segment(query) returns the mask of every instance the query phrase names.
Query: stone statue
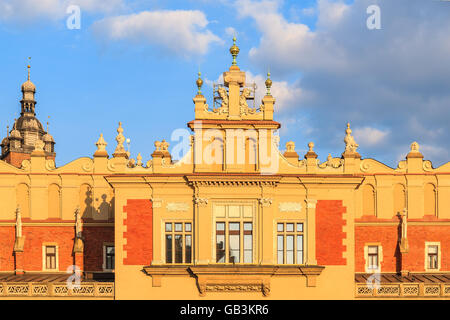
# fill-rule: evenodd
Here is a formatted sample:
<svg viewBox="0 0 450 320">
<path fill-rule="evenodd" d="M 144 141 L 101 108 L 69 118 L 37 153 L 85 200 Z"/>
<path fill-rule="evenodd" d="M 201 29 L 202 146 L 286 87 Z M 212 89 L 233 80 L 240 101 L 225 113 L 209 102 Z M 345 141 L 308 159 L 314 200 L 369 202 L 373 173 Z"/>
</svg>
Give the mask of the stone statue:
<svg viewBox="0 0 450 320">
<path fill-rule="evenodd" d="M 21 213 L 19 205 L 16 210 L 16 238 L 21 238 L 22 236 L 22 228 Z"/>
<path fill-rule="evenodd" d="M 356 153 L 359 146 L 355 141 L 353 136 L 351 135 L 352 131 L 350 128 L 350 124 L 348 122 L 347 124 L 346 135 L 344 139 L 345 145 L 346 143 L 345 152 Z"/>
<path fill-rule="evenodd" d="M 249 113 L 252 113 L 248 106 L 247 100 L 250 96 L 251 91 L 250 90 L 249 88 L 244 88 L 241 95 L 240 96 L 239 100 L 240 112 L 241 115 L 245 115 Z"/>
<path fill-rule="evenodd" d="M 75 226 L 76 238 L 81 238 L 82 236 L 82 222 L 81 218 L 80 209 L 78 206 L 75 211 Z"/>
<path fill-rule="evenodd" d="M 229 102 L 228 98 L 228 94 L 225 88 L 221 87 L 218 90 L 219 95 L 222 100 L 221 106 L 218 110 L 219 115 L 220 114 L 224 113 L 228 113 Z"/>
</svg>

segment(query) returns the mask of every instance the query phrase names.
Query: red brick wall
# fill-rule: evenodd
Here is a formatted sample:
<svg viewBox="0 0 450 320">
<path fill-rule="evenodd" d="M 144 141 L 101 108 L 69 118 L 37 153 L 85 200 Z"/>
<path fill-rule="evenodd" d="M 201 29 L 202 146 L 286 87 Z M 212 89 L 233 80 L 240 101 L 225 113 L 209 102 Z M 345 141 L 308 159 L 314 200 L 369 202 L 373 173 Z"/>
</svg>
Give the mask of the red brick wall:
<svg viewBox="0 0 450 320">
<path fill-rule="evenodd" d="M 343 256 L 343 252 L 346 252 L 346 247 L 343 243 L 343 238 L 344 240 L 347 234 L 343 231 L 343 227 L 346 223 L 342 216 L 346 212 L 346 208 L 343 205 L 342 200 L 318 200 L 316 207 L 316 258 L 319 265 L 346 265 L 346 260 Z"/>
<path fill-rule="evenodd" d="M 383 257 L 381 263 L 381 272 L 400 272 L 401 268 L 398 249 L 398 226 L 355 226 L 355 272 L 365 272 L 365 265 L 364 246 L 368 243 L 380 243 L 382 247 Z"/>
<path fill-rule="evenodd" d="M 364 244 L 370 242 L 380 242 L 383 253 L 383 260 L 381 264 L 381 272 L 398 272 L 402 269 L 401 264 L 403 264 L 403 269 L 408 271 L 419 272 L 425 271 L 425 242 L 440 242 L 441 246 L 441 271 L 450 271 L 450 235 L 450 228 L 447 226 L 426 226 L 408 225 L 408 234 L 409 252 L 402 257 L 402 261 L 400 261 L 400 256 L 398 250 L 398 226 L 359 226 L 355 227 L 355 256 L 356 272 L 364 272 L 365 261 L 364 256 Z"/>
<path fill-rule="evenodd" d="M 74 244 L 74 227 L 70 226 L 52 226 L 48 227 L 30 226 L 23 226 L 22 232 L 25 239 L 23 258 L 23 267 L 25 271 L 42 271 L 42 247 L 43 243 L 56 243 L 58 246 L 59 271 L 66 271 L 69 266 L 74 264 L 73 248 Z M 102 271 L 103 257 L 103 242 L 107 242 L 114 243 L 114 227 L 88 227 L 84 226 L 83 230 L 84 242 L 84 253 L 83 262 L 84 266 L 80 266 L 86 271 Z M 0 271 L 15 271 L 13 251 L 15 238 L 15 226 L 7 227 L 0 227 Z"/>
<path fill-rule="evenodd" d="M 127 218 L 122 222 L 127 227 L 127 231 L 123 233 L 124 239 L 127 239 L 123 248 L 127 253 L 127 258 L 122 262 L 126 265 L 149 265 L 152 260 L 152 248 L 153 244 L 152 233 L 152 200 L 144 199 L 133 200 L 127 200 L 127 204 L 123 209 L 127 214 Z"/>
<path fill-rule="evenodd" d="M 42 244 L 46 242 L 51 243 L 57 243 L 58 247 L 59 267 L 59 271 L 66 271 L 68 267 L 74 263 L 73 255 L 74 233 L 74 227 L 62 227 L 57 226 L 45 227 L 24 226 L 22 233 L 25 237 L 24 252 L 23 254 L 24 258 L 24 271 L 42 271 Z"/>
<path fill-rule="evenodd" d="M 83 226 L 84 248 L 84 257 L 83 262 L 85 271 L 103 271 L 103 246 L 104 242 L 114 243 L 114 227 L 89 227 Z"/>
<path fill-rule="evenodd" d="M 31 155 L 26 153 L 9 152 L 7 155 L 3 160 L 10 164 L 19 168 L 21 167 L 22 161 L 27 159 L 31 159 Z"/>
<path fill-rule="evenodd" d="M 9 226 L 0 227 L 0 271 L 14 271 L 14 258 L 13 251 L 15 239 L 15 227 Z"/>
</svg>

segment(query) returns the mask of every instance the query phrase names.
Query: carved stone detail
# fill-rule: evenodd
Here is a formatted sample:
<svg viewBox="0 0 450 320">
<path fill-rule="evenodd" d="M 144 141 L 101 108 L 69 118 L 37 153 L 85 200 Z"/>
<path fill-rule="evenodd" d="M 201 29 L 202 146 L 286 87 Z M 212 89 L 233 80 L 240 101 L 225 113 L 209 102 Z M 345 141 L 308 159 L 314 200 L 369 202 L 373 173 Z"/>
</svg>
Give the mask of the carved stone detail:
<svg viewBox="0 0 450 320">
<path fill-rule="evenodd" d="M 283 202 L 279 203 L 279 211 L 282 212 L 300 212 L 302 207 L 301 203 L 299 202 Z"/>
<path fill-rule="evenodd" d="M 268 207 L 272 204 L 273 200 L 270 198 L 262 198 L 258 199 L 260 204 L 264 207 Z"/>
<path fill-rule="evenodd" d="M 188 211 L 189 209 L 189 204 L 184 202 L 168 202 L 166 206 L 167 211 Z"/>
<path fill-rule="evenodd" d="M 195 198 L 194 201 L 196 204 L 203 207 L 207 205 L 208 203 L 208 199 L 206 198 Z"/>
</svg>

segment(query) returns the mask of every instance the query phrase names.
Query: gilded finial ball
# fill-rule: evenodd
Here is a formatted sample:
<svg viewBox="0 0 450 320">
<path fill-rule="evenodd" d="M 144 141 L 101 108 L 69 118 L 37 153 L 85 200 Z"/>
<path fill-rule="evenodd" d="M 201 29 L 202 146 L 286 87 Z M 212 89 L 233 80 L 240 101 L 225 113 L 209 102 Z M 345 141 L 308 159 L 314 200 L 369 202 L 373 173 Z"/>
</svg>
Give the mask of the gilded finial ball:
<svg viewBox="0 0 450 320">
<path fill-rule="evenodd" d="M 203 80 L 201 78 L 201 72 L 198 72 L 198 79 L 196 80 L 196 84 L 198 88 L 198 94 L 201 94 L 201 88 L 203 84 Z"/>
<path fill-rule="evenodd" d="M 268 73 L 267 76 L 267 78 L 265 82 L 266 87 L 269 88 L 272 86 L 272 80 L 270 78 L 270 73 Z"/>
<path fill-rule="evenodd" d="M 239 48 L 236 44 L 236 37 L 234 37 L 233 40 L 233 45 L 230 49 L 230 52 L 233 57 L 233 61 L 232 64 L 233 66 L 237 65 L 236 58 L 239 53 L 240 49 Z"/>
</svg>

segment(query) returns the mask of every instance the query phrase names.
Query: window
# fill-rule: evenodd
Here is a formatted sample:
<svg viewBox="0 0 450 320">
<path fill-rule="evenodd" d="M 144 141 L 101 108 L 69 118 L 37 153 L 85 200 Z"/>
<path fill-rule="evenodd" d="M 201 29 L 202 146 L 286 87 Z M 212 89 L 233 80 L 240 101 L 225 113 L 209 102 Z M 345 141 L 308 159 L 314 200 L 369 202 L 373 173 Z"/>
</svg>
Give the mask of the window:
<svg viewBox="0 0 450 320">
<path fill-rule="evenodd" d="M 56 246 L 45 246 L 45 269 L 48 270 L 55 270 L 57 269 L 56 264 L 57 266 L 56 259 L 56 255 L 57 253 Z"/>
<path fill-rule="evenodd" d="M 253 263 L 253 223 L 240 221 L 232 222 L 216 222 L 216 263 Z"/>
<path fill-rule="evenodd" d="M 379 263 L 379 253 L 378 246 L 368 246 L 368 269 L 372 270 L 377 269 L 378 269 Z"/>
<path fill-rule="evenodd" d="M 191 263 L 192 259 L 192 224 L 187 222 L 169 222 L 165 224 L 165 232 L 166 254 L 166 263 Z"/>
<path fill-rule="evenodd" d="M 105 245 L 104 248 L 104 270 L 114 270 L 115 268 L 115 247 L 112 245 Z"/>
<path fill-rule="evenodd" d="M 303 264 L 304 258 L 304 245 L 303 241 L 304 237 L 303 230 L 303 223 L 285 222 L 281 223 L 277 223 L 277 264 Z"/>
<path fill-rule="evenodd" d="M 439 243 L 426 243 L 426 267 L 425 269 L 429 271 L 438 271 L 440 268 L 440 250 Z"/>
</svg>

